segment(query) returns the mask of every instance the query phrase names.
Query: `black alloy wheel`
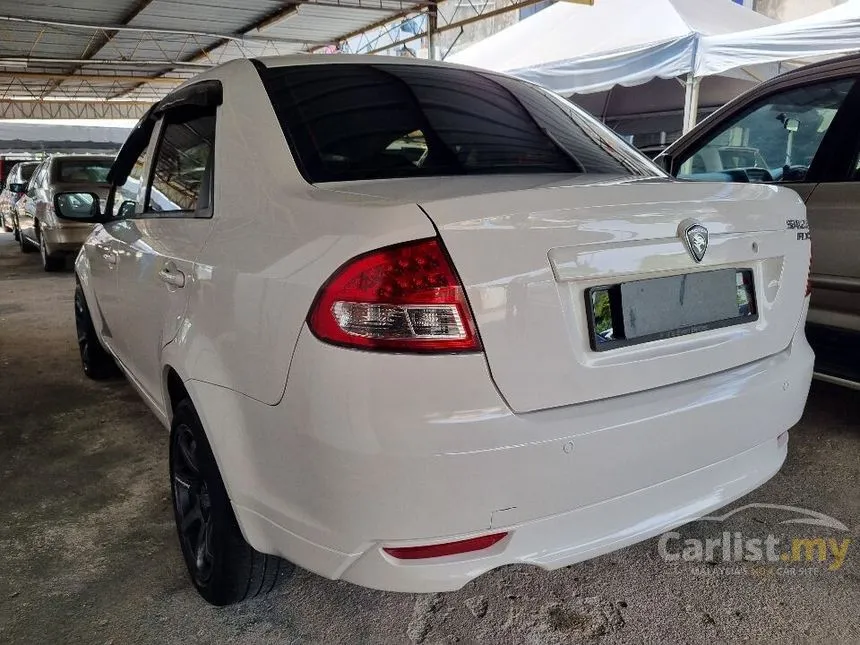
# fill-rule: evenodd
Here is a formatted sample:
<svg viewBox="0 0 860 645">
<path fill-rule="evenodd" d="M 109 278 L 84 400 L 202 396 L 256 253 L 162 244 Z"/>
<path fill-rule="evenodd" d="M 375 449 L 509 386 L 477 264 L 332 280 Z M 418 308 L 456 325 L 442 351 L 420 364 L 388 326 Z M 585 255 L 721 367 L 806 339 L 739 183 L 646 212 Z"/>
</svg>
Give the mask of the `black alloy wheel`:
<svg viewBox="0 0 860 645">
<path fill-rule="evenodd" d="M 214 522 L 212 516 L 211 501 L 207 484 L 201 473 L 197 442 L 191 429 L 186 423 L 179 423 L 175 427 L 171 449 L 171 456 L 173 499 L 180 542 L 183 554 L 188 554 L 193 565 L 188 568 L 196 586 L 206 586 L 211 579 L 214 560 L 212 543 Z"/>
<path fill-rule="evenodd" d="M 177 404 L 171 426 L 169 463 L 174 514 L 181 551 L 192 582 L 200 595 L 208 602 L 217 606 L 232 604 L 269 592 L 279 580 L 292 574 L 295 566 L 279 557 L 257 551 L 245 541 L 203 427 L 191 401 L 186 398 Z"/>
</svg>

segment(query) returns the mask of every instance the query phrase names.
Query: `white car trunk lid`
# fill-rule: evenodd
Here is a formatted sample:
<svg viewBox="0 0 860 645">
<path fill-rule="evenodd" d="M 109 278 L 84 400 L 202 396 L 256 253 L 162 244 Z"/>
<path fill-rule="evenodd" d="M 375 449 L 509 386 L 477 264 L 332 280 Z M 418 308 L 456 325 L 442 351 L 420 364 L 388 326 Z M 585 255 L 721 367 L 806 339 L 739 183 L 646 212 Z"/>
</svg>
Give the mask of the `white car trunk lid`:
<svg viewBox="0 0 860 645">
<path fill-rule="evenodd" d="M 793 192 L 772 186 L 612 180 L 591 176 L 560 184 L 517 186 L 521 178 L 472 179 L 472 195 L 463 188 L 468 178 L 429 183 L 420 181 L 366 182 L 357 192 L 391 199 L 409 192 L 435 224 L 465 286 L 494 381 L 513 411 L 525 412 L 617 396 L 706 376 L 763 358 L 787 349 L 802 317 L 809 260 L 809 245 L 787 221 L 806 219 L 803 203 Z M 748 269 L 754 279 L 757 316 L 739 324 L 598 351 L 591 340 L 586 292 L 589 288 L 718 269 Z M 681 222 L 698 222 L 709 231 L 709 244 L 703 260 L 698 264 L 682 240 Z"/>
</svg>

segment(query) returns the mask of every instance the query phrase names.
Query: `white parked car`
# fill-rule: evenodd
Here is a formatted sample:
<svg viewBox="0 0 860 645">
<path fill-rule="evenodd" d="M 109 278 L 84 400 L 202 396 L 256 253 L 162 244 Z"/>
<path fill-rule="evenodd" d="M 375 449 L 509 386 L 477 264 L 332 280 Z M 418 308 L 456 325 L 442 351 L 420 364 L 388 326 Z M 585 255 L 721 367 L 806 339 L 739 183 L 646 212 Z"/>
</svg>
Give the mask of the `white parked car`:
<svg viewBox="0 0 860 645">
<path fill-rule="evenodd" d="M 112 191 L 94 218 L 99 222 L 76 261 L 76 318 L 84 371 L 95 379 L 111 375 L 115 361 L 171 434 L 170 467 L 179 540 L 193 583 L 208 602 L 225 605 L 268 590 L 289 562 L 330 577 L 382 589 L 415 592 L 453 590 L 492 568 L 517 562 L 554 569 L 624 547 L 708 513 L 761 485 L 779 469 L 787 453 L 787 431 L 802 416 L 814 359 L 803 333 L 810 248 L 786 222 L 805 219 L 804 205 L 792 191 L 770 186 L 676 182 L 575 107 L 536 86 L 496 74 L 436 63 L 378 57 L 302 56 L 235 61 L 206 72 L 163 100 L 136 127 L 111 170 Z M 85 211 L 97 196 L 76 195 Z"/>
</svg>

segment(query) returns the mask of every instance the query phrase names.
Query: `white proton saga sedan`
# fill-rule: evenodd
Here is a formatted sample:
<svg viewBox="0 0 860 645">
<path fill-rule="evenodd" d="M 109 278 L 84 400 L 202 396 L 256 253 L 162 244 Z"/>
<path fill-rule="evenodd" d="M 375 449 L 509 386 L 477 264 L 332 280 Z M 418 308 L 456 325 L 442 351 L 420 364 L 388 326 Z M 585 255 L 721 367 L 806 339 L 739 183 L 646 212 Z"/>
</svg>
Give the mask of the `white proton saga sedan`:
<svg viewBox="0 0 860 645">
<path fill-rule="evenodd" d="M 57 196 L 56 209 L 99 222 L 76 261 L 76 322 L 84 371 L 93 378 L 107 377 L 118 365 L 170 432 L 170 471 L 179 541 L 194 585 L 208 602 L 225 605 L 268 590 L 290 562 L 325 576 L 381 589 L 415 592 L 454 590 L 486 571 L 515 562 L 555 569 L 629 545 L 708 513 L 759 486 L 779 469 L 787 453 L 787 431 L 802 416 L 814 359 L 804 336 L 810 245 L 790 224 L 806 218 L 803 203 L 792 191 L 771 186 L 672 181 L 588 115 L 537 86 L 501 75 L 438 63 L 376 57 L 301 56 L 231 62 L 195 78 L 156 105 L 134 129 L 112 168 L 106 204 L 93 195 Z"/>
</svg>

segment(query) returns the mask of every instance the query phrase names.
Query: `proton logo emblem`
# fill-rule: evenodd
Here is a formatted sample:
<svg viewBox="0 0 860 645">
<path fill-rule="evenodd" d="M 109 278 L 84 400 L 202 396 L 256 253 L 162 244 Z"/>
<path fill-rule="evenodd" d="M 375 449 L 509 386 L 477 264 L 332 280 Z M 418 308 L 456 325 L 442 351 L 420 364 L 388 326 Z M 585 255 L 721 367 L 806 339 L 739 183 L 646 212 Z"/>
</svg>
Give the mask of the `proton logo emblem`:
<svg viewBox="0 0 860 645">
<path fill-rule="evenodd" d="M 702 261 L 708 248 L 709 236 L 708 230 L 703 226 L 696 222 L 686 222 L 682 224 L 682 238 L 687 248 L 694 260 L 698 263 Z"/>
</svg>

